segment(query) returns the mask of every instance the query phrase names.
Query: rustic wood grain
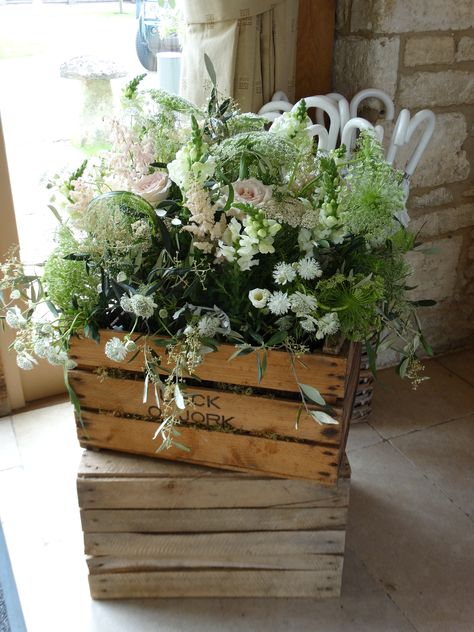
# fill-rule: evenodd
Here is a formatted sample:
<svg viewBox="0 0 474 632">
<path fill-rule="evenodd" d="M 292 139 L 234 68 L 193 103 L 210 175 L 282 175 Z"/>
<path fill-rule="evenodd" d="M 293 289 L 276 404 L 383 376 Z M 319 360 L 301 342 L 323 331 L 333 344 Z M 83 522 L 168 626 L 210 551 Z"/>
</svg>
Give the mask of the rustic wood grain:
<svg viewBox="0 0 474 632">
<path fill-rule="evenodd" d="M 141 573 L 114 573 L 88 576 L 92 597 L 96 599 L 193 597 L 301 597 L 309 598 L 336 597 L 340 592 L 341 576 L 338 570 L 311 571 L 277 570 L 218 570 L 187 570 Z"/>
<path fill-rule="evenodd" d="M 185 388 L 193 402 L 182 415 L 182 421 L 217 427 L 225 424 L 234 428 L 261 434 L 275 434 L 337 445 L 341 442 L 341 426 L 324 426 L 319 424 L 305 411 L 301 414 L 297 430 L 294 425 L 301 402 L 281 398 L 275 399 L 246 395 L 214 389 L 194 387 Z M 160 421 L 160 411 L 150 390 L 147 403 L 143 403 L 144 380 L 108 378 L 101 379 L 95 374 L 85 371 L 72 371 L 69 377 L 69 381 L 81 403 L 81 408 L 105 412 L 121 416 L 125 414 L 156 417 L 156 421 Z M 342 409 L 335 409 L 335 418 L 342 419 Z"/>
<path fill-rule="evenodd" d="M 239 357 L 229 362 L 230 357 L 237 349 L 230 345 L 220 345 L 219 350 L 208 354 L 196 373 L 201 380 L 257 387 L 292 392 L 299 392 L 292 370 L 289 355 L 283 351 L 267 351 L 267 369 L 264 377 L 259 384 L 255 354 Z M 310 384 L 319 390 L 324 397 L 343 398 L 347 367 L 347 354 L 338 356 L 327 356 L 321 353 L 313 353 L 304 355 L 304 367 L 300 362 L 296 362 L 296 371 L 300 382 Z M 70 357 L 77 362 L 79 369 L 94 369 L 98 367 L 105 367 L 140 373 L 143 371 L 143 360 L 141 354 L 129 362 L 117 363 L 106 357 L 104 351 L 105 343 L 113 337 L 123 337 L 123 334 L 108 330 L 100 330 L 100 344 L 86 338 L 71 338 Z M 154 346 L 155 351 L 160 355 L 164 354 L 163 347 Z M 154 345 L 149 341 L 150 347 Z"/>
<path fill-rule="evenodd" d="M 307 444 L 242 435 L 180 426 L 180 442 L 189 448 L 188 452 L 174 446 L 153 454 L 158 458 L 197 463 L 213 467 L 243 471 L 263 471 L 272 476 L 313 480 L 325 485 L 334 485 L 337 481 L 339 465 L 338 448 L 334 446 L 313 444 Z M 153 443 L 152 438 L 159 425 L 158 423 L 127 419 L 83 411 L 82 416 L 82 425 L 78 422 L 78 436 L 83 447 L 98 447 L 138 454 L 152 455 Z M 155 450 L 161 444 L 157 441 Z"/>
<path fill-rule="evenodd" d="M 296 99 L 319 94 L 325 94 L 332 91 L 333 40 L 334 36 L 336 0 L 299 0 L 298 32 L 296 64 Z"/>
<path fill-rule="evenodd" d="M 174 533 L 197 532 L 202 533 L 236 531 L 263 531 L 336 529 L 345 527 L 347 516 L 347 507 L 338 507 L 296 508 L 206 509 L 173 509 L 151 510 L 111 509 L 81 510 L 82 531 L 89 533 Z"/>
<path fill-rule="evenodd" d="M 278 554 L 278 556 L 313 554 L 340 554 L 344 553 L 345 531 L 341 530 L 321 531 L 275 531 L 173 534 L 107 533 L 84 533 L 85 552 L 87 555 L 100 556 L 105 555 L 146 559 L 157 557 L 164 559 L 169 557 L 186 559 L 198 553 L 201 557 L 227 555 L 235 557 L 258 555 L 269 556 Z"/>
<path fill-rule="evenodd" d="M 217 557 L 211 553 L 204 557 L 195 552 L 185 560 L 181 557 L 155 558 L 133 558 L 129 557 L 123 558 L 110 556 L 88 557 L 87 562 L 90 573 L 94 575 L 109 573 L 148 572 L 170 569 L 209 569 L 213 568 L 240 569 L 308 570 L 329 571 L 342 572 L 343 555 L 310 554 L 298 555 L 273 555 L 268 556 L 258 555 L 226 555 Z"/>
</svg>

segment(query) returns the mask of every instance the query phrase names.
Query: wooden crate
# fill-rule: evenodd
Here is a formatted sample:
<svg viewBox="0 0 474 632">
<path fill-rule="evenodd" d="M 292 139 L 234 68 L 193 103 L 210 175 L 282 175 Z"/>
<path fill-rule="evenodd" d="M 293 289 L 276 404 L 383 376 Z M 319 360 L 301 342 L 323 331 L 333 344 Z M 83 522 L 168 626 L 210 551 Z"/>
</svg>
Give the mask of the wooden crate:
<svg viewBox="0 0 474 632">
<path fill-rule="evenodd" d="M 77 482 L 91 594 L 94 599 L 109 599 L 159 597 L 300 597 L 313 598 L 336 597 L 340 595 L 351 471 L 345 462 L 337 487 L 322 486 L 313 482 L 266 477 L 259 475 L 219 470 L 104 451 L 98 452 L 86 450 L 81 461 Z"/>
<path fill-rule="evenodd" d="M 79 440 L 83 447 L 98 447 L 246 472 L 264 472 L 272 476 L 313 480 L 329 485 L 335 485 L 343 458 L 358 375 L 360 345 L 351 345 L 339 356 L 316 353 L 304 356 L 304 365 L 297 364 L 298 381 L 315 386 L 335 411 L 339 425 L 319 425 L 307 412 L 301 415 L 299 428 L 295 430 L 295 421 L 300 404 L 297 387 L 287 352 L 268 351 L 267 370 L 262 381 L 258 383 L 255 355 L 245 356 L 227 361 L 236 348 L 223 344 L 217 352 L 208 354 L 197 373 L 202 382 L 187 388 L 193 399 L 193 407 L 183 412 L 179 441 L 191 449 L 187 452 L 175 447 L 157 452 L 161 439 L 151 440 L 160 422 L 160 412 L 151 393 L 147 403 L 143 403 L 143 362 L 141 354 L 129 362 L 117 363 L 104 356 L 104 345 L 116 332 L 102 331 L 100 345 L 88 339 L 73 339 L 71 346 L 71 356 L 77 363 L 77 369 L 70 372 L 70 383 L 81 403 L 82 415 L 77 424 Z M 247 395 L 217 388 L 215 382 L 257 389 L 253 395 Z M 104 369 L 120 369 L 126 373 L 119 376 L 113 373 L 104 377 Z M 156 347 L 157 353 L 164 354 L 163 348 Z"/>
</svg>

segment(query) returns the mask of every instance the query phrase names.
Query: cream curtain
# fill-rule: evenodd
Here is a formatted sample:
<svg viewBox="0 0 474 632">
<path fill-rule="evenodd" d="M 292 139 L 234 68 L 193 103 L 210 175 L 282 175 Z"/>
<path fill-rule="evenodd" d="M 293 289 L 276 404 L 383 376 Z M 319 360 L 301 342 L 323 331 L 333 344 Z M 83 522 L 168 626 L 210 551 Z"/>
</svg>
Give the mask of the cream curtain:
<svg viewBox="0 0 474 632">
<path fill-rule="evenodd" d="M 204 66 L 204 52 L 210 57 L 216 70 L 219 92 L 227 96 L 233 96 L 243 111 L 256 111 L 266 102 L 270 100 L 276 90 L 283 90 L 292 101 L 294 97 L 298 0 L 183 0 L 186 23 L 186 29 L 182 60 L 181 95 L 200 105 L 206 104 L 212 87 Z"/>
</svg>

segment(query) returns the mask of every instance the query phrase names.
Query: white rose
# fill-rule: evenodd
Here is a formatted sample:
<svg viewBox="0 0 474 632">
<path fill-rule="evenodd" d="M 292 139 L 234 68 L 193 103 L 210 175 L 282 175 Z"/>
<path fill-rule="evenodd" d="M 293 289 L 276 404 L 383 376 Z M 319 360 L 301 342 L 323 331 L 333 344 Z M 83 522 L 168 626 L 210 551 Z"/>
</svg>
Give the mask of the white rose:
<svg viewBox="0 0 474 632">
<path fill-rule="evenodd" d="M 238 180 L 233 183 L 234 195 L 234 202 L 245 203 L 249 203 L 256 207 L 261 207 L 272 198 L 272 188 L 266 185 L 254 178 L 249 178 L 251 179 Z"/>
<path fill-rule="evenodd" d="M 163 172 L 158 171 L 151 174 L 142 176 L 132 187 L 133 193 L 138 194 L 154 206 L 158 205 L 162 201 L 166 199 L 171 185 L 171 182 L 167 174 Z"/>
<path fill-rule="evenodd" d="M 254 307 L 259 308 L 263 308 L 265 307 L 270 296 L 270 292 L 265 289 L 256 288 L 251 290 L 248 295 L 251 302 Z"/>
</svg>

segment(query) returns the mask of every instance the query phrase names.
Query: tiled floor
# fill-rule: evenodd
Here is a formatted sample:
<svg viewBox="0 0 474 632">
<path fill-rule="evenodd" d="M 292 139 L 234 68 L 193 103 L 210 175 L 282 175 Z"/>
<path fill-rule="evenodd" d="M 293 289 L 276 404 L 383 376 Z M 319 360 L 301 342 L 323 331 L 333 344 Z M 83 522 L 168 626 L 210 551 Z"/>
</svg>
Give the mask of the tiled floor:
<svg viewBox="0 0 474 632">
<path fill-rule="evenodd" d="M 380 372 L 370 421 L 351 428 L 349 453 L 353 476 L 342 599 L 323 602 L 300 600 L 158 600 L 110 602 L 92 602 L 89 598 L 75 488 L 75 478 L 79 455 L 70 405 L 66 403 L 0 419 L 0 511 L 29 632 L 184 632 L 285 631 L 423 632 L 473 632 L 474 621 L 474 351 L 467 351 L 428 362 L 427 372 L 432 378 L 414 393 L 389 370 Z"/>
</svg>

